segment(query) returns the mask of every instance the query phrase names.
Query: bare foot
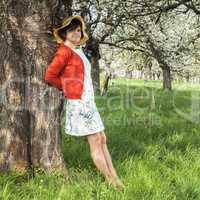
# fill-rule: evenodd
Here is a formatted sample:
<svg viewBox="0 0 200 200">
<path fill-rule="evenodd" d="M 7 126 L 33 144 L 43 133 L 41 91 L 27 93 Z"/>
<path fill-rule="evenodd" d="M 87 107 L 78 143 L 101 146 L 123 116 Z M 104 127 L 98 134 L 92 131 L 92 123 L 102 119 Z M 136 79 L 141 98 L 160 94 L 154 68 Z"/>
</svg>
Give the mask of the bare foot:
<svg viewBox="0 0 200 200">
<path fill-rule="evenodd" d="M 115 180 L 116 181 L 116 185 L 119 190 L 121 190 L 125 188 L 125 186 L 121 180 L 119 180 L 121 179 L 117 177 Z"/>
<path fill-rule="evenodd" d="M 108 181 L 109 185 L 113 185 L 115 187 L 120 190 L 122 190 L 126 187 L 125 186 L 122 181 L 121 181 L 119 177 L 111 177 L 107 179 L 107 183 Z"/>
</svg>

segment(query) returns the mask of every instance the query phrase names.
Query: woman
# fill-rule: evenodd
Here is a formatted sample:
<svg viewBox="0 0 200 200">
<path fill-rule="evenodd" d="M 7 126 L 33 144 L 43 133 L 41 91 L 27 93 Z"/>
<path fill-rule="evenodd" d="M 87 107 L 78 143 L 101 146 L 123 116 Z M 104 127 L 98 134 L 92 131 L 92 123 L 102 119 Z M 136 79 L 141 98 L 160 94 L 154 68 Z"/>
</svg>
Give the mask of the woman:
<svg viewBox="0 0 200 200">
<path fill-rule="evenodd" d="M 119 189 L 123 189 L 124 185 L 118 176 L 113 166 L 111 157 L 107 147 L 106 138 L 104 131 L 105 128 L 102 121 L 96 106 L 95 102 L 93 86 L 90 71 L 91 73 L 91 65 L 89 61 L 82 50 L 82 46 L 89 38 L 85 31 L 85 24 L 81 16 L 75 15 L 63 20 L 62 26 L 54 30 L 54 36 L 56 40 L 60 45 L 57 50 L 53 60 L 48 66 L 45 75 L 45 80 L 52 85 L 64 92 L 65 99 L 66 119 L 65 130 L 66 134 L 77 136 L 86 136 L 90 147 L 90 153 L 93 161 L 98 170 L 104 175 L 108 183 L 111 184 Z"/>
</svg>

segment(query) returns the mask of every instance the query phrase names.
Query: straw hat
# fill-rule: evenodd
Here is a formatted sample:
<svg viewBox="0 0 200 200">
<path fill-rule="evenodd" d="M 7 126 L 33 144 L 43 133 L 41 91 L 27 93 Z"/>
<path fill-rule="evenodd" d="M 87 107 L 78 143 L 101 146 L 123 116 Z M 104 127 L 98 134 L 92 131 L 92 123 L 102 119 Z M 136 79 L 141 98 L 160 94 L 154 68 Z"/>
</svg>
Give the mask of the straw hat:
<svg viewBox="0 0 200 200">
<path fill-rule="evenodd" d="M 89 38 L 86 32 L 85 31 L 85 24 L 82 17 L 78 15 L 74 15 L 64 19 L 62 23 L 62 26 L 61 26 L 57 28 L 53 28 L 53 34 L 57 43 L 63 43 L 64 41 L 60 35 L 59 32 L 61 29 L 69 25 L 70 23 L 73 19 L 77 19 L 80 20 L 81 24 L 82 22 L 82 35 L 83 35 L 81 39 L 80 40 L 79 45 L 84 44 Z"/>
</svg>

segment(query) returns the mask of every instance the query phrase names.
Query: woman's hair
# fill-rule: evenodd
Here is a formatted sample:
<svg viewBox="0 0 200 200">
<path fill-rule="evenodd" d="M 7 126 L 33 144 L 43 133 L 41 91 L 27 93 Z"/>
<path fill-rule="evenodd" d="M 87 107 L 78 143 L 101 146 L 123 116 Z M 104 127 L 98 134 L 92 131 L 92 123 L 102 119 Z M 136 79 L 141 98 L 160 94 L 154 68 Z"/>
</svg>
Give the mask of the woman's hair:
<svg viewBox="0 0 200 200">
<path fill-rule="evenodd" d="M 63 28 L 59 30 L 58 29 L 58 33 L 63 40 L 67 39 L 66 38 L 66 36 L 67 32 L 69 32 L 75 30 L 79 25 L 81 28 L 81 38 L 83 37 L 82 26 L 82 22 L 80 20 L 76 19 L 72 19 L 72 22 L 71 20 L 70 24 Z"/>
</svg>

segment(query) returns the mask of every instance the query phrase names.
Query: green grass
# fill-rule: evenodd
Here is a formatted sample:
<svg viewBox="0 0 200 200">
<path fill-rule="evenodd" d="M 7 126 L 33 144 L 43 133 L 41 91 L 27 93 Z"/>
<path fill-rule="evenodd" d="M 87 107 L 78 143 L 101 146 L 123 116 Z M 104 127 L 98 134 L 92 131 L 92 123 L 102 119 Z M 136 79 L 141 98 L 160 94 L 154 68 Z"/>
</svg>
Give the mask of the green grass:
<svg viewBox="0 0 200 200">
<path fill-rule="evenodd" d="M 135 200 L 200 200 L 200 110 L 199 106 L 200 98 L 200 88 L 198 84 L 176 83 L 173 84 L 173 91 L 162 91 L 162 84 L 158 81 L 152 81 L 146 82 L 139 80 L 133 80 L 121 78 L 112 80 L 107 97 L 96 96 L 96 102 L 105 125 L 105 130 L 108 140 L 108 147 L 112 156 L 114 165 L 119 175 L 126 185 L 126 189 L 120 193 L 114 189 L 107 186 L 102 175 L 95 168 L 89 154 L 89 147 L 86 141 L 81 138 L 71 136 L 64 134 L 64 120 L 63 118 L 62 143 L 62 148 L 69 172 L 69 178 L 59 175 L 49 175 L 45 173 L 38 172 L 36 178 L 30 180 L 20 173 L 9 173 L 1 174 L 0 183 L 0 199 L 25 200 L 33 199 L 38 200 L 69 200 L 77 199 L 84 200 L 102 199 L 109 200 Z"/>
</svg>

